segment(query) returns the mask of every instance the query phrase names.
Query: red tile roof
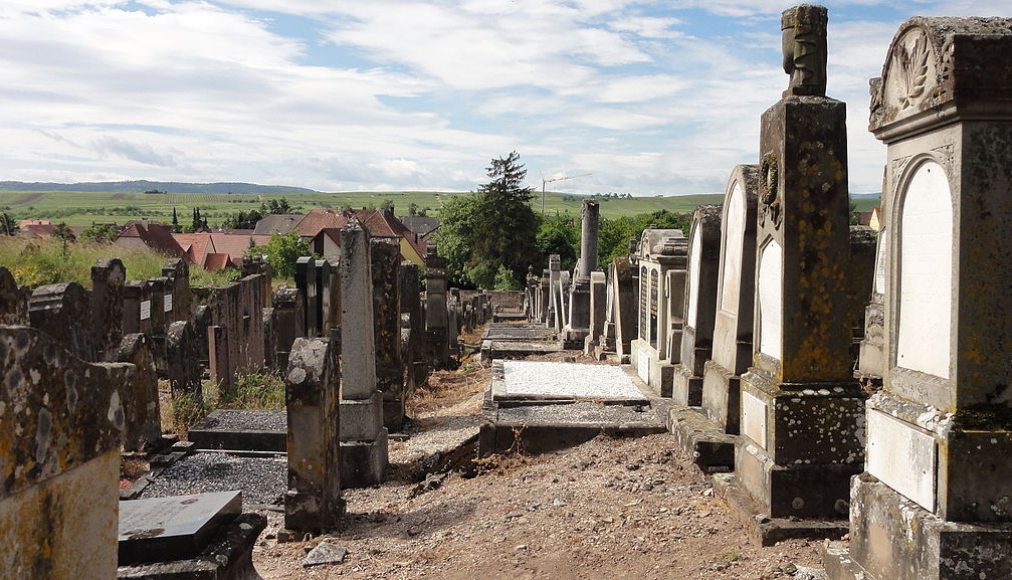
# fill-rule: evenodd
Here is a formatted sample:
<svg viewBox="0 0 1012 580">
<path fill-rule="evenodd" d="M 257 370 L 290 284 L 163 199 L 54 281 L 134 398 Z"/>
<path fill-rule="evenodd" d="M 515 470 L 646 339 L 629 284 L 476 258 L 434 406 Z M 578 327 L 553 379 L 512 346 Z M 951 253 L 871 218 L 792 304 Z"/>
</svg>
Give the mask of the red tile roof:
<svg viewBox="0 0 1012 580">
<path fill-rule="evenodd" d="M 228 256 L 230 265 L 234 266 L 240 262 L 246 254 L 251 242 L 256 246 L 266 245 L 270 240 L 270 236 L 260 235 L 211 232 L 202 232 L 190 234 L 175 234 L 174 237 L 185 250 L 188 259 L 194 263 L 203 265 L 208 261 L 210 256 L 219 255 Z"/>
<path fill-rule="evenodd" d="M 138 238 L 153 250 L 171 257 L 183 257 L 186 253 L 173 237 L 170 227 L 157 223 L 145 221 L 129 222 L 120 232 L 118 238 Z"/>
</svg>

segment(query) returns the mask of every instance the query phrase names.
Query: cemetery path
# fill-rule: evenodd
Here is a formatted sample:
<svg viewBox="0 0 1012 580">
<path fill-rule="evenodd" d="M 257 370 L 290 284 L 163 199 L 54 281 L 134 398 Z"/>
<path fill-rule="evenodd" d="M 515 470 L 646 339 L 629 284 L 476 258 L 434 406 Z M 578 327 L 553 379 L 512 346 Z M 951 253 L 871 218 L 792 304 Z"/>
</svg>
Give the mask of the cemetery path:
<svg viewBox="0 0 1012 580">
<path fill-rule="evenodd" d="M 751 545 L 706 480 L 677 452 L 668 433 L 637 439 L 598 438 L 579 447 L 543 456 L 496 458 L 484 464 L 479 475 L 470 479 L 456 473 L 419 495 L 409 470 L 396 470 L 394 479 L 378 488 L 346 491 L 348 510 L 345 529 L 321 538 L 348 549 L 344 563 L 303 569 L 304 554 L 322 540 L 278 544 L 275 539 L 282 517 L 271 512 L 269 525 L 253 555 L 258 570 L 267 579 L 324 578 L 430 578 L 471 580 L 475 578 L 693 578 L 750 579 L 803 578 L 805 567 L 819 565 L 816 542 L 789 541 L 767 549 Z M 485 371 L 466 367 L 464 371 L 435 377 L 438 387 L 415 410 L 423 425 L 445 427 L 448 432 L 478 416 Z M 413 453 L 423 448 L 409 441 L 391 451 L 394 462 L 415 460 Z"/>
</svg>

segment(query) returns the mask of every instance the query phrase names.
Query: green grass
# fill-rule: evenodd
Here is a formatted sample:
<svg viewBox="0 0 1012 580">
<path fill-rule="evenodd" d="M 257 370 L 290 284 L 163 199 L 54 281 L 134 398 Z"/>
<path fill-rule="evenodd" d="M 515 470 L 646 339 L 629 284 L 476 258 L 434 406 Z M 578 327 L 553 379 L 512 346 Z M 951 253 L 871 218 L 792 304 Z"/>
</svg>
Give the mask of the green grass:
<svg viewBox="0 0 1012 580">
<path fill-rule="evenodd" d="M 402 191 L 382 192 L 353 192 L 296 194 L 284 196 L 267 196 L 238 194 L 173 194 L 0 191 L 0 207 L 7 207 L 16 219 L 47 219 L 55 223 L 64 222 L 72 226 L 86 226 L 95 223 L 122 222 L 143 218 L 169 223 L 175 207 L 181 225 L 189 225 L 193 207 L 198 207 L 212 225 L 217 225 L 227 216 L 238 211 L 256 208 L 263 201 L 285 197 L 298 214 L 317 207 L 336 208 L 347 206 L 355 208 L 380 206 L 387 200 L 393 201 L 398 215 L 405 215 L 410 204 L 414 203 L 420 208 L 428 208 L 430 215 L 437 215 L 442 204 L 449 198 L 467 193 Z M 692 211 L 698 204 L 720 204 L 723 194 L 698 194 L 700 195 L 636 197 L 629 199 L 601 198 L 601 214 L 605 217 L 630 216 L 664 210 L 680 213 Z M 583 196 L 548 191 L 545 197 L 545 212 L 551 214 L 556 212 L 578 214 Z M 877 199 L 856 199 L 860 210 L 866 210 L 878 204 Z M 533 204 L 536 210 L 541 211 L 541 193 L 536 191 Z"/>
<path fill-rule="evenodd" d="M 0 266 L 5 267 L 11 272 L 19 285 L 26 285 L 33 288 L 41 285 L 65 282 L 78 282 L 87 288 L 91 288 L 91 268 L 99 259 L 120 258 L 126 268 L 127 278 L 131 280 L 142 280 L 160 277 L 162 268 L 167 258 L 149 249 L 127 249 L 106 244 L 82 241 L 72 242 L 65 245 L 57 240 L 38 241 L 1 237 L 0 242 Z M 234 279 L 237 273 L 232 271 L 208 272 L 198 266 L 190 266 L 190 286 L 212 287 L 225 285 Z"/>
</svg>

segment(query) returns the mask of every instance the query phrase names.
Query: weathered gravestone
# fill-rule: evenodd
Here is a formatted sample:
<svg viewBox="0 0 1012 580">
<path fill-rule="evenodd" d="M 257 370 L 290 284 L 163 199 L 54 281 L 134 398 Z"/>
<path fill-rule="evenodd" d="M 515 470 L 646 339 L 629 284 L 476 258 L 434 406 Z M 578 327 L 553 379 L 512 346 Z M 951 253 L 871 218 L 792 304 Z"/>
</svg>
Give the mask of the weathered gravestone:
<svg viewBox="0 0 1012 580">
<path fill-rule="evenodd" d="M 341 496 L 339 390 L 340 370 L 334 368 L 335 357 L 330 349 L 335 346 L 322 339 L 297 338 L 292 346 L 286 378 L 288 490 L 285 496 L 285 527 L 291 530 L 314 532 L 337 529 L 339 517 L 344 513 L 345 503 Z"/>
<path fill-rule="evenodd" d="M 758 165 L 739 165 L 732 172 L 723 203 L 720 267 L 715 315 L 712 358 L 705 363 L 702 406 L 708 418 L 727 434 L 738 434 L 740 413 L 740 379 L 751 364 L 753 349 L 753 329 L 758 179 Z"/>
<path fill-rule="evenodd" d="M 547 300 L 548 305 L 547 310 L 547 326 L 554 328 L 557 332 L 561 332 L 563 325 L 561 311 L 561 306 L 557 296 L 559 287 L 561 283 L 561 257 L 557 254 L 553 254 L 549 256 Z"/>
<path fill-rule="evenodd" d="M 403 427 L 405 409 L 404 368 L 401 351 L 399 270 L 401 261 L 399 243 L 385 239 L 373 238 L 370 242 L 371 270 L 373 295 L 374 335 L 377 388 L 382 391 L 384 424 L 389 430 L 398 431 Z"/>
<path fill-rule="evenodd" d="M 849 305 L 849 321 L 852 331 L 851 359 L 853 363 L 853 368 L 857 367 L 861 343 L 864 339 L 865 321 L 865 314 L 870 298 L 869 289 L 873 285 L 877 236 L 875 230 L 867 226 L 851 225 L 849 229 L 850 251 L 849 267 L 846 277 L 846 289 Z"/>
<path fill-rule="evenodd" d="M 305 308 L 305 336 L 310 337 L 320 336 L 319 299 L 317 292 L 315 261 L 310 256 L 297 258 L 295 280 Z"/>
<path fill-rule="evenodd" d="M 28 307 L 29 294 L 26 289 L 18 286 L 12 274 L 6 268 L 0 267 L 0 325 L 10 326 L 17 325 L 29 325 Z"/>
<path fill-rule="evenodd" d="M 890 47 L 881 78 L 873 80 L 870 129 L 887 145 L 887 184 L 883 196 L 888 243 L 885 255 L 885 372 L 883 390 L 868 401 L 865 473 L 853 479 L 850 491 L 850 552 L 834 546 L 827 550 L 826 569 L 832 579 L 896 580 L 1012 577 L 1012 419 L 1008 385 L 1012 382 L 1012 308 L 1010 300 L 1012 219 L 1012 63 L 1012 18 L 914 18 L 902 24 Z"/>
<path fill-rule="evenodd" d="M 162 270 L 162 275 L 167 281 L 165 285 L 165 294 L 163 300 L 163 308 L 166 326 L 174 321 L 186 321 L 192 319 L 192 296 L 189 283 L 189 267 L 185 260 L 179 258 L 167 260 Z"/>
<path fill-rule="evenodd" d="M 112 360 L 115 351 L 119 348 L 123 334 L 124 298 L 124 286 L 126 279 L 126 269 L 119 259 L 99 260 L 91 269 L 92 290 L 91 296 L 92 328 L 97 358 L 101 360 Z"/>
<path fill-rule="evenodd" d="M 125 420 L 119 388 L 127 382 L 132 366 L 123 364 L 88 364 L 75 357 L 53 338 L 35 329 L 20 327 L 0 327 L 0 353 L 4 388 L 0 388 L 0 415 L 6 428 L 0 429 L 0 546 L 0 576 L 7 578 L 112 578 L 116 576 L 118 489 L 120 469 L 120 440 Z"/>
<path fill-rule="evenodd" d="M 431 369 L 444 369 L 448 367 L 449 359 L 449 321 L 447 309 L 446 259 L 437 255 L 435 244 L 430 243 L 427 247 L 426 260 L 425 293 L 426 309 L 425 307 L 426 321 L 425 329 L 426 335 L 426 349 Z"/>
<path fill-rule="evenodd" d="M 340 456 L 342 485 L 349 488 L 376 485 L 383 481 L 388 462 L 388 433 L 383 424 L 383 394 L 377 389 L 373 299 L 369 235 L 357 220 L 352 219 L 342 231 L 341 259 L 339 266 L 341 285 L 341 372 L 340 433 L 341 449 Z M 443 299 L 443 320 L 445 320 L 445 293 Z M 445 337 L 445 324 L 442 329 Z"/>
<path fill-rule="evenodd" d="M 198 363 L 199 357 L 199 337 L 194 331 L 194 325 L 186 321 L 177 321 L 170 325 L 167 337 L 167 372 L 173 399 L 177 399 L 182 396 L 192 399 L 193 404 L 202 405 L 203 401 L 201 378 L 201 369 Z"/>
<path fill-rule="evenodd" d="M 719 269 L 719 258 L 721 238 L 720 225 L 720 207 L 705 204 L 695 209 L 689 235 L 689 254 L 683 310 L 685 317 L 680 346 L 680 360 L 673 372 L 673 400 L 680 405 L 697 407 L 702 405 L 703 374 L 705 362 L 711 356 Z"/>
<path fill-rule="evenodd" d="M 793 76 L 786 95 L 763 114 L 760 145 L 759 208 L 753 365 L 741 380 L 741 439 L 735 451 L 735 475 L 718 488 L 733 502 L 740 498 L 735 489 L 749 500 L 735 505 L 764 543 L 797 534 L 840 534 L 843 528 L 817 520 L 842 518 L 847 512 L 849 478 L 861 470 L 864 449 L 863 392 L 852 374 L 850 307 L 846 286 L 850 255 L 845 104 L 824 96 L 825 84 L 827 11 L 824 7 L 804 5 L 784 11 L 783 24 L 786 69 Z M 773 519 L 772 523 L 760 522 L 756 517 Z"/>
<path fill-rule="evenodd" d="M 125 419 L 123 437 L 123 450 L 128 451 L 143 451 L 158 442 L 161 436 L 161 423 L 158 393 L 158 378 L 149 338 L 142 334 L 128 334 L 122 338 L 121 343 L 113 357 L 114 362 L 131 363 L 135 367 L 131 375 L 131 381 L 120 386 L 121 398 Z"/>
<path fill-rule="evenodd" d="M 859 346 L 858 365 L 854 375 L 860 380 L 880 386 L 885 372 L 886 362 L 885 343 L 885 292 L 887 271 L 888 235 L 888 228 L 881 228 L 878 233 L 875 248 L 874 272 L 869 301 L 864 311 L 864 332 Z"/>
<path fill-rule="evenodd" d="M 612 307 L 608 310 L 612 320 L 606 326 L 606 331 L 614 331 L 615 350 L 621 361 L 627 362 L 631 353 L 631 342 L 636 338 L 637 328 L 638 284 L 639 280 L 637 268 L 633 266 L 628 256 L 621 256 L 614 259 L 609 267 L 610 299 Z"/>
<path fill-rule="evenodd" d="M 29 302 L 29 317 L 32 326 L 48 334 L 77 357 L 86 361 L 96 361 L 95 345 L 92 328 L 91 298 L 87 290 L 75 282 L 41 286 L 35 289 Z"/>
<path fill-rule="evenodd" d="M 403 361 L 407 368 L 407 388 L 409 393 L 419 386 L 425 383 L 427 372 L 427 366 L 424 354 L 424 328 L 425 320 L 422 306 L 419 267 L 412 263 L 404 261 L 400 263 L 399 272 L 400 307 L 401 313 L 402 337 L 406 336 L 405 344 L 402 349 Z"/>
<path fill-rule="evenodd" d="M 603 271 L 591 271 L 589 285 L 590 302 L 589 306 L 590 312 L 589 331 L 584 343 L 584 352 L 589 355 L 593 354 L 599 344 L 604 331 L 607 305 L 607 278 Z"/>
<path fill-rule="evenodd" d="M 273 354 L 275 367 L 279 369 L 287 369 L 290 350 L 296 338 L 305 336 L 305 308 L 301 294 L 297 289 L 281 286 L 274 293 L 273 298 L 272 321 L 272 341 L 275 346 Z"/>
<path fill-rule="evenodd" d="M 581 207 L 581 251 L 579 260 L 570 290 L 567 332 L 567 340 L 571 342 L 582 342 L 590 330 L 591 273 L 597 269 L 598 263 L 598 255 L 597 246 L 599 219 L 599 203 L 593 200 L 583 200 Z"/>
</svg>

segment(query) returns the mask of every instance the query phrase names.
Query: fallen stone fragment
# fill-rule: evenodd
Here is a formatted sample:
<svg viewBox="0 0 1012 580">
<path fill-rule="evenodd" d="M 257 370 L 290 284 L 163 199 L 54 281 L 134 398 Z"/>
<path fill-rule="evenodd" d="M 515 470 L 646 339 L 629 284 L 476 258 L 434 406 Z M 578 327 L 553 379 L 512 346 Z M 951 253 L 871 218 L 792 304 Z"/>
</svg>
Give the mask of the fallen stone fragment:
<svg viewBox="0 0 1012 580">
<path fill-rule="evenodd" d="M 345 548 L 326 542 L 321 542 L 311 551 L 303 561 L 303 567 L 308 567 L 326 564 L 337 564 L 343 562 L 347 553 Z"/>
</svg>

